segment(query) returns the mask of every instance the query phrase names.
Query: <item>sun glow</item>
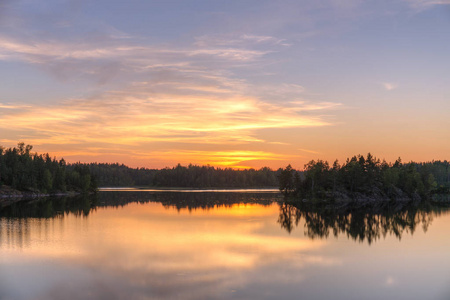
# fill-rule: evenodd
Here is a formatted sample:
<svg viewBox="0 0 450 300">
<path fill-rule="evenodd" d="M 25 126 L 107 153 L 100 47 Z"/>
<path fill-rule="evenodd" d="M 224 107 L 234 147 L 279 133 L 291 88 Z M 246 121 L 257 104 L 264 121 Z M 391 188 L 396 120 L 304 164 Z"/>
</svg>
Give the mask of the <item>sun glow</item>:
<svg viewBox="0 0 450 300">
<path fill-rule="evenodd" d="M 259 137 L 257 133 L 262 130 L 288 128 L 317 127 L 329 125 L 322 117 L 298 114 L 295 108 L 303 105 L 308 111 L 308 104 L 298 103 L 273 104 L 246 97 L 236 96 L 222 98 L 208 97 L 196 97 L 162 94 L 150 96 L 135 90 L 135 96 L 125 96 L 126 91 L 113 93 L 98 99 L 79 99 L 66 101 L 59 105 L 37 106 L 4 105 L 0 107 L 0 129 L 24 132 L 24 141 L 39 147 L 40 151 L 47 151 L 54 155 L 66 157 L 70 160 L 89 157 L 96 158 L 103 156 L 126 156 L 141 160 L 147 159 L 172 161 L 172 165 L 179 163 L 191 163 L 238 168 L 250 168 L 245 162 L 258 160 L 265 161 L 276 161 L 282 159 L 282 155 L 269 151 L 260 150 L 265 144 L 273 142 Z M 164 148 L 151 149 L 151 144 L 167 144 Z M 215 148 L 210 150 L 194 150 L 188 145 L 194 145 L 198 148 Z M 224 145 L 232 146 L 233 149 L 222 150 Z M 171 146 L 177 144 L 177 149 Z M 324 109 L 329 107 L 326 103 Z"/>
</svg>

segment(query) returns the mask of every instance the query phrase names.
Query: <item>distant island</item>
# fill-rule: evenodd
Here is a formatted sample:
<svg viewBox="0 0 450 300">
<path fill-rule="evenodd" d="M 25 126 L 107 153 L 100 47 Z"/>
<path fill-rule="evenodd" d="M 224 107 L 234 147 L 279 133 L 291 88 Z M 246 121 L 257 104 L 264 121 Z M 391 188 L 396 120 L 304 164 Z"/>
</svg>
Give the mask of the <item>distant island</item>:
<svg viewBox="0 0 450 300">
<path fill-rule="evenodd" d="M 303 171 L 296 171 L 290 165 L 281 171 L 279 178 L 279 189 L 285 196 L 305 202 L 318 203 L 352 203 L 360 205 L 371 205 L 392 200 L 399 202 L 431 200 L 438 202 L 447 202 L 450 189 L 450 163 L 446 161 L 435 161 L 418 163 L 414 162 L 402 163 L 400 158 L 393 163 L 387 163 L 385 160 L 381 161 L 369 153 L 365 158 L 362 154 L 351 157 L 341 166 L 337 160 L 331 165 L 326 161 L 320 160 L 313 160 L 306 164 Z"/>
</svg>

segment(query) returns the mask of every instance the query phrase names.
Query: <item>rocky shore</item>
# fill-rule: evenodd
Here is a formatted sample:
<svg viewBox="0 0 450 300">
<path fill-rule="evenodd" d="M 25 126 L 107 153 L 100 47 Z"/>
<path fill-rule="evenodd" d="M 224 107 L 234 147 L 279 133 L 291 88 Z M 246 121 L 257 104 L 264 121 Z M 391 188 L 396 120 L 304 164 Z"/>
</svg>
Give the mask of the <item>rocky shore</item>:
<svg viewBox="0 0 450 300">
<path fill-rule="evenodd" d="M 26 199 L 33 198 L 39 198 L 53 196 L 71 196 L 79 194 L 78 192 L 73 191 L 65 192 L 45 193 L 35 190 L 24 191 L 20 191 L 4 185 L 0 189 L 0 203 L 4 200 L 11 200 L 15 199 L 17 201 L 26 198 Z"/>
<path fill-rule="evenodd" d="M 331 206 L 335 208 L 343 208 L 362 209 L 369 208 L 377 210 L 389 207 L 394 208 L 412 204 L 416 205 L 424 201 L 428 201 L 437 204 L 448 204 L 450 200 L 450 195 L 443 195 L 437 194 L 426 197 L 422 197 L 416 192 L 411 195 L 407 194 L 398 188 L 394 188 L 387 193 L 383 192 L 381 189 L 374 187 L 373 189 L 365 193 L 358 192 L 350 193 L 343 191 L 328 192 L 318 193 L 312 197 L 289 198 L 288 202 L 295 204 L 295 203 L 314 204 L 314 205 Z"/>
</svg>

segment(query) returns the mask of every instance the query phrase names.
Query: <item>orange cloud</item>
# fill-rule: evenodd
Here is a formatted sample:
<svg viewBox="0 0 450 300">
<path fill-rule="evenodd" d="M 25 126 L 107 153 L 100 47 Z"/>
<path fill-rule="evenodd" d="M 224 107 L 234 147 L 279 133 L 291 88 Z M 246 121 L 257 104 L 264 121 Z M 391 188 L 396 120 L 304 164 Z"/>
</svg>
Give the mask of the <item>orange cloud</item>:
<svg viewBox="0 0 450 300">
<path fill-rule="evenodd" d="M 242 163 L 253 160 L 279 160 L 281 155 L 259 150 L 250 150 L 244 145 L 269 143 L 285 145 L 276 141 L 268 141 L 256 135 L 257 131 L 269 129 L 286 128 L 317 127 L 331 125 L 323 116 L 310 114 L 302 115 L 302 111 L 319 111 L 330 108 L 329 103 L 312 105 L 306 102 L 275 104 L 258 100 L 257 98 L 238 95 L 178 95 L 171 92 L 147 93 L 148 85 L 144 84 L 123 91 L 111 92 L 93 99 L 73 99 L 56 105 L 24 106 L 0 105 L 0 129 L 25 132 L 23 139 L 28 143 L 36 145 L 78 145 L 79 147 L 56 152 L 68 155 L 98 156 L 106 153 L 118 155 L 123 153 L 142 158 L 158 156 L 163 159 L 171 157 L 176 158 L 178 162 L 208 164 L 219 166 L 246 167 Z M 163 149 L 148 152 L 144 145 L 161 142 L 203 145 L 217 145 L 214 150 L 196 151 L 180 148 L 174 154 L 171 146 L 167 146 Z M 235 145 L 235 150 L 220 151 L 221 145 Z M 131 145 L 133 149 L 130 154 Z"/>
<path fill-rule="evenodd" d="M 41 151 L 75 159 L 95 158 L 102 162 L 106 157 L 115 158 L 131 157 L 136 160 L 148 159 L 165 161 L 205 164 L 245 168 L 250 161 L 279 161 L 282 151 L 274 151 L 276 147 L 288 146 L 288 142 L 266 137 L 262 131 L 281 129 L 319 127 L 332 125 L 328 117 L 322 114 L 325 110 L 334 109 L 337 103 L 325 102 L 312 103 L 298 96 L 306 90 L 299 84 L 280 84 L 272 86 L 256 87 L 244 80 L 233 76 L 229 66 L 241 66 L 258 60 L 275 50 L 267 47 L 278 45 L 284 41 L 273 37 L 247 35 L 236 37 L 236 43 L 223 44 L 219 41 L 203 38 L 201 43 L 183 47 L 176 47 L 140 45 L 138 41 L 111 38 L 106 42 L 79 43 L 75 41 L 41 40 L 27 40 L 0 35 L 0 59 L 18 60 L 40 67 L 60 78 L 81 75 L 89 81 L 104 83 L 115 73 L 126 87 L 101 92 L 97 95 L 78 99 L 65 99 L 53 104 L 45 103 L 24 105 L 20 104 L 0 103 L 0 128 L 4 134 L 4 140 L 16 139 L 36 146 Z M 250 44 L 264 45 L 264 49 L 248 48 Z M 130 74 L 135 81 L 130 83 Z"/>
</svg>

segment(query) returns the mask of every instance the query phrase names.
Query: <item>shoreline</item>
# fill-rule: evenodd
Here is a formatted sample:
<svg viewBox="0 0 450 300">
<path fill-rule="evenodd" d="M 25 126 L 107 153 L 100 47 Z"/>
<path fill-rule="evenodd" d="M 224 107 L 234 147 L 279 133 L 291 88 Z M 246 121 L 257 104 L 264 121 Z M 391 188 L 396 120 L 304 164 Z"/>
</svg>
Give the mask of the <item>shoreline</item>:
<svg viewBox="0 0 450 300">
<path fill-rule="evenodd" d="M 137 187 L 99 187 L 98 190 L 100 192 L 107 192 L 134 191 L 138 192 L 152 191 L 182 192 L 190 191 L 191 192 L 237 192 L 241 191 L 244 192 L 253 191 L 270 192 L 274 193 L 279 191 L 279 189 L 275 187 L 224 187 L 205 187 L 201 188 L 195 187 L 196 188 L 190 187 L 145 187 L 139 186 Z"/>
<path fill-rule="evenodd" d="M 385 194 L 363 194 L 357 192 L 353 194 L 338 192 L 336 193 L 326 193 L 319 196 L 313 196 L 301 197 L 290 195 L 284 198 L 286 202 L 293 205 L 320 206 L 324 207 L 345 208 L 359 209 L 372 208 L 379 208 L 399 206 L 410 205 L 418 205 L 422 203 L 429 203 L 439 205 L 450 205 L 450 194 L 433 194 L 426 197 L 422 197 L 416 193 L 412 195 L 408 195 L 402 192 L 394 196 L 389 196 Z"/>
<path fill-rule="evenodd" d="M 4 200 L 10 200 L 33 199 L 47 197 L 54 197 L 71 196 L 75 196 L 80 194 L 80 192 L 75 191 L 59 192 L 49 193 L 45 193 L 33 191 L 22 191 L 14 189 L 8 186 L 4 186 L 0 188 L 0 203 Z"/>
<path fill-rule="evenodd" d="M 4 199 L 7 198 L 36 198 L 43 197 L 62 196 L 67 196 L 78 195 L 81 193 L 77 192 L 55 193 L 36 193 L 30 192 L 32 193 L 25 192 L 27 193 L 13 194 L 2 194 L 1 193 L 0 198 Z"/>
</svg>

